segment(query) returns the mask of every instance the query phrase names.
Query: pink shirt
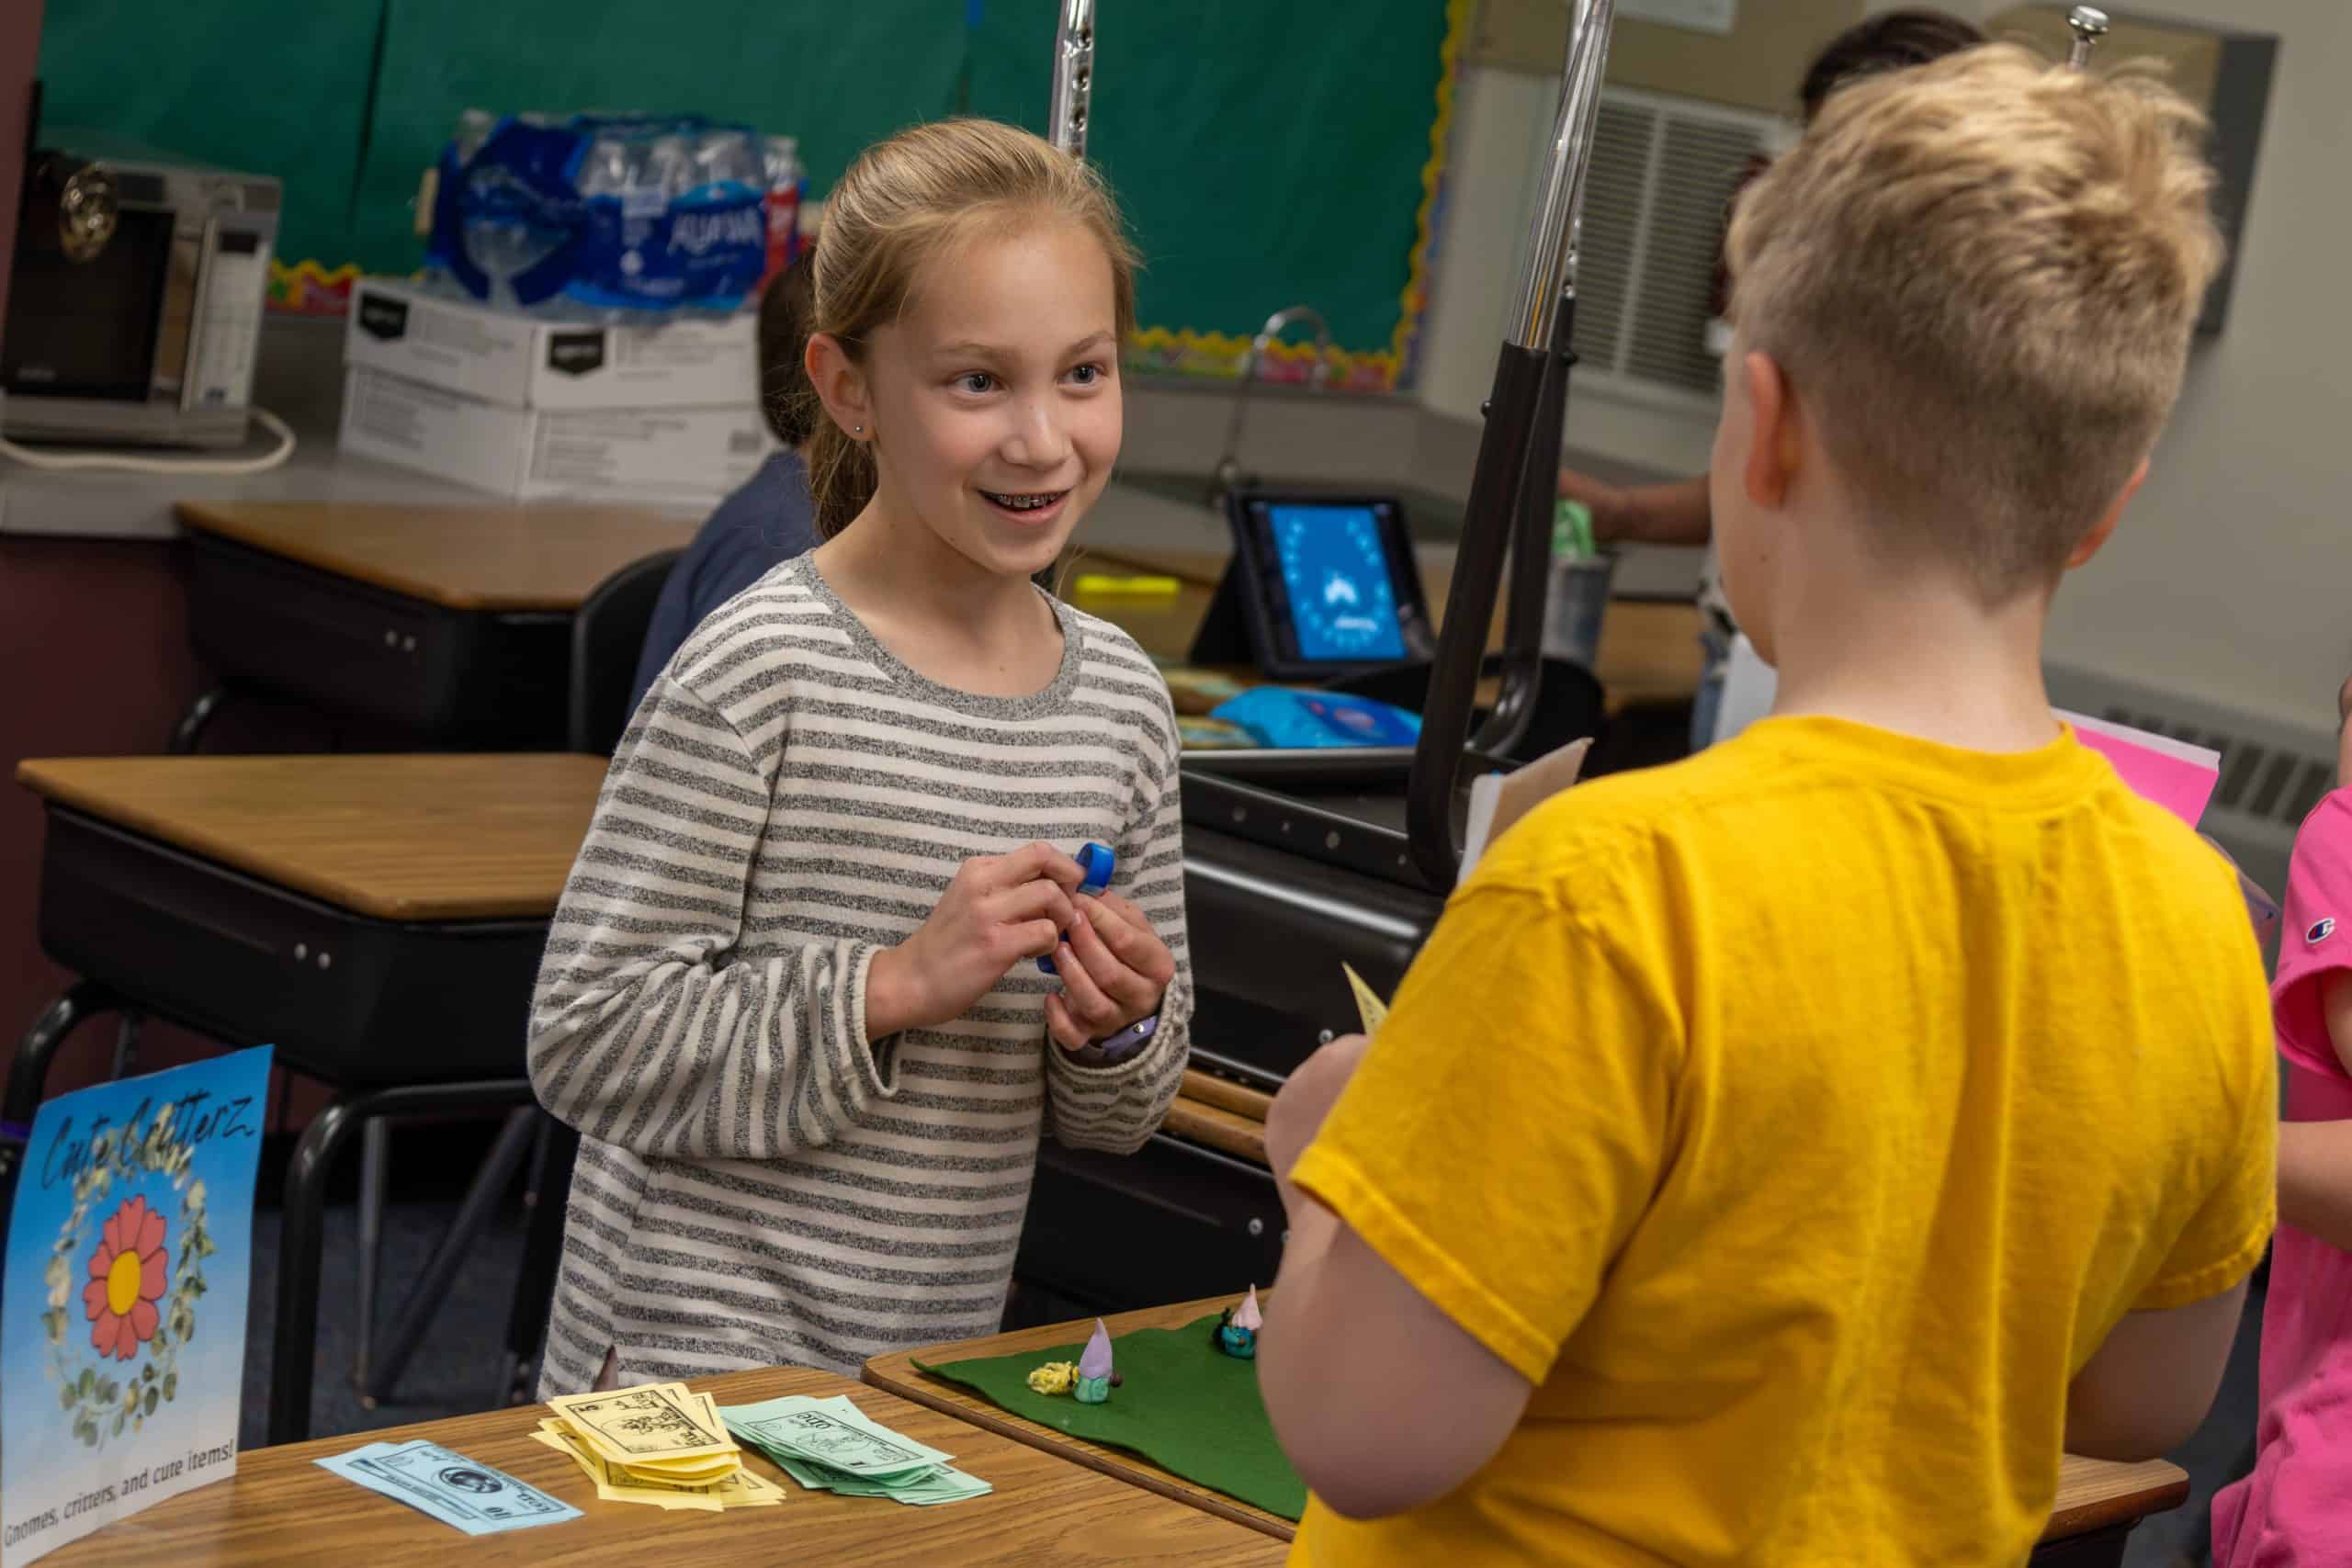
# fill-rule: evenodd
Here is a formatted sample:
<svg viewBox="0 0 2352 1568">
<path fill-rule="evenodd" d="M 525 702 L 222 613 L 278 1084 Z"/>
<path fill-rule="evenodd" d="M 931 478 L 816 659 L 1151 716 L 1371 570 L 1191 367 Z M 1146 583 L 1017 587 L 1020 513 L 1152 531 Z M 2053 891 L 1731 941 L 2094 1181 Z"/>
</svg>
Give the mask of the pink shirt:
<svg viewBox="0 0 2352 1568">
<path fill-rule="evenodd" d="M 2257 1456 L 2253 1474 L 2218 1495 L 2211 1511 L 2215 1568 L 2256 1568 L 2352 1563 L 2352 1256 L 2281 1223 L 2274 1239 L 2262 1338 Z M 2352 964 L 2352 791 L 2337 790 L 2315 807 L 2298 834 L 2287 888 L 2273 998 L 2278 1042 L 2288 1070 L 2287 1120 L 2321 1121 L 2352 1118 L 2352 1083 L 2327 1034 L 2321 1001 L 2324 976 Z"/>
</svg>

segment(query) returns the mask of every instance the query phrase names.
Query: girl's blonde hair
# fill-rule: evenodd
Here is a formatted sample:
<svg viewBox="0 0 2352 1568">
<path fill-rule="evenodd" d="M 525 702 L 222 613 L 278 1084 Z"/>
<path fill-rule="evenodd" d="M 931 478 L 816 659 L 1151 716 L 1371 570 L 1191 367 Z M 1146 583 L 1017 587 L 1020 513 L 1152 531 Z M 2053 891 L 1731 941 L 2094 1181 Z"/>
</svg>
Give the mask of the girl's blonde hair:
<svg viewBox="0 0 2352 1568">
<path fill-rule="evenodd" d="M 901 316 L 925 265 L 979 231 L 1008 231 L 1040 217 L 1062 219 L 1084 228 L 1101 243 L 1112 271 L 1116 328 L 1123 341 L 1134 330 L 1136 253 L 1127 240 L 1114 197 L 1093 168 L 1026 130 L 981 118 L 959 118 L 909 128 L 866 149 L 843 175 L 828 197 L 814 258 L 814 331 L 834 337 L 853 362 L 863 366 L 871 333 Z M 876 480 L 873 449 L 842 431 L 819 405 L 808 460 L 819 534 L 829 540 L 854 520 L 871 500 Z"/>
</svg>

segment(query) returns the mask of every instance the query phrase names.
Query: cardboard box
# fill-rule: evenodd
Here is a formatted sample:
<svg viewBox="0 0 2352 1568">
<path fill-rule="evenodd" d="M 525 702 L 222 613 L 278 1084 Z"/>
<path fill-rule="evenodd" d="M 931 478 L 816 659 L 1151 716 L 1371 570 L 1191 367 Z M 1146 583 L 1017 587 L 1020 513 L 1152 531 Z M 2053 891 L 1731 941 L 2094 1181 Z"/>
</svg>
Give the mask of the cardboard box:
<svg viewBox="0 0 2352 1568">
<path fill-rule="evenodd" d="M 758 411 L 749 406 L 583 410 L 512 409 L 356 366 L 348 368 L 339 443 L 343 451 L 413 468 L 519 501 L 582 496 L 612 500 L 697 500 L 718 497 L 743 483 L 776 446 Z"/>
<path fill-rule="evenodd" d="M 756 404 L 759 394 L 755 316 L 747 312 L 725 317 L 686 317 L 653 327 L 570 324 L 503 312 L 423 289 L 405 281 L 368 278 L 355 286 L 347 314 L 345 362 L 512 408 L 584 409 Z"/>
</svg>

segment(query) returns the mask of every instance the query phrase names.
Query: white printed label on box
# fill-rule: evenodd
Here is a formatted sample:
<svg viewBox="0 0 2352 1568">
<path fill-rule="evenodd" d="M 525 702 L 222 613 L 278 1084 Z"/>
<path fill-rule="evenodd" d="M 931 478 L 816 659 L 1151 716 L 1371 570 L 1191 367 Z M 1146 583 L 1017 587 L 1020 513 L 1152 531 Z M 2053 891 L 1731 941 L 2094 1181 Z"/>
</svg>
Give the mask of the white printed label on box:
<svg viewBox="0 0 2352 1568">
<path fill-rule="evenodd" d="M 686 318 L 647 325 L 565 322 L 513 314 L 400 281 L 370 279 L 356 288 L 345 340 L 346 364 L 453 390 L 511 409 L 576 409 L 757 406 L 759 379 L 755 321 L 750 314 Z"/>
</svg>

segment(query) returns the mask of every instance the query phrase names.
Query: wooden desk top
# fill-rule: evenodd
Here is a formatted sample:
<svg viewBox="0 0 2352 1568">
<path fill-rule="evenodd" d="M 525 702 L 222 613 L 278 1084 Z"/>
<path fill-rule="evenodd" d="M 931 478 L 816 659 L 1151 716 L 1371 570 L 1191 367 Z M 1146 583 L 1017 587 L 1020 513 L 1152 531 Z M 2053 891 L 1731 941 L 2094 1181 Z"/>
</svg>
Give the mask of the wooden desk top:
<svg viewBox="0 0 2352 1568">
<path fill-rule="evenodd" d="M 866 1382 L 1022 1442 L 1035 1444 L 1061 1457 L 1288 1540 L 1295 1533 L 1294 1523 L 1176 1476 L 1139 1455 L 1081 1439 L 1008 1413 L 968 1389 L 918 1371 L 913 1364 L 1018 1354 L 1083 1341 L 1091 1331 L 1091 1321 L 1050 1325 L 872 1359 L 864 1367 Z M 2058 1541 L 2180 1506 L 2190 1490 L 2187 1472 L 2163 1460 L 2130 1464 L 2064 1456 L 2056 1502 L 2043 1543 Z M 1103 1321 L 1114 1337 L 1141 1329 L 1179 1327 L 1231 1304 L 1238 1297 L 1224 1296 L 1109 1316 Z"/>
<path fill-rule="evenodd" d="M 647 508 L 563 504 L 434 506 L 331 502 L 187 501 L 175 508 L 184 525 L 386 590 L 457 610 L 571 612 L 606 577 L 639 558 L 689 544 L 699 522 Z"/>
<path fill-rule="evenodd" d="M 1679 602 L 1613 601 L 1604 615 L 1596 671 L 1612 712 L 1633 705 L 1689 700 L 1697 689 L 1704 660 L 1699 643 L 1700 615 L 1695 604 Z M 1221 552 L 1125 550 L 1084 553 L 1078 572 L 1136 570 L 1176 576 L 1181 585 L 1177 594 L 1159 597 L 1072 596 L 1075 605 L 1125 628 L 1153 658 L 1172 663 L 1184 661 L 1228 558 Z M 1442 621 L 1451 578 L 1450 567 L 1431 564 L 1423 568 L 1424 583 L 1435 615 Z M 1502 623 L 1499 603 L 1488 649 L 1499 649 Z"/>
<path fill-rule="evenodd" d="M 359 914 L 396 921 L 549 918 L 587 831 L 606 763 L 592 755 L 548 753 L 28 760 L 17 765 L 17 782 L 57 804 Z"/>
<path fill-rule="evenodd" d="M 775 1369 L 693 1382 L 731 1405 L 790 1393 L 848 1394 L 873 1419 L 955 1455 L 956 1467 L 993 1483 L 993 1494 L 931 1508 L 803 1490 L 755 1454 L 745 1461 L 790 1494 L 781 1506 L 702 1514 L 600 1501 L 575 1464 L 526 1437 L 546 1411 L 535 1405 L 244 1452 L 235 1478 L 182 1495 L 43 1558 L 62 1568 L 138 1562 L 185 1568 L 240 1568 L 334 1562 L 385 1568 L 451 1562 L 560 1568 L 684 1562 L 700 1568 L 767 1568 L 787 1562 L 838 1566 L 951 1563 L 959 1568 L 1041 1563 L 1276 1564 L 1283 1559 L 1282 1545 L 1228 1522 L 1109 1479 L 1040 1450 L 822 1371 Z M 581 1519 L 472 1539 L 400 1503 L 352 1484 L 312 1461 L 372 1442 L 430 1438 L 526 1482 L 583 1510 Z"/>
</svg>

